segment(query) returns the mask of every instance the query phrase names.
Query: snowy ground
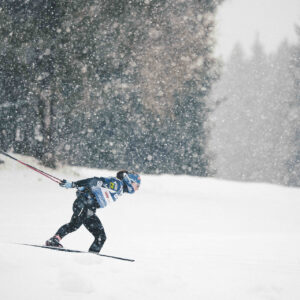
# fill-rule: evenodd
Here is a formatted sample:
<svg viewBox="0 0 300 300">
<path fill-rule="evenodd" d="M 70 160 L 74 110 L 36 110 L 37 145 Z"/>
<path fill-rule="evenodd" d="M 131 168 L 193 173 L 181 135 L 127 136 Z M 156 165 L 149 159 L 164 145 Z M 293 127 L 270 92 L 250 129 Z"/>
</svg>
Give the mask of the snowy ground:
<svg viewBox="0 0 300 300">
<path fill-rule="evenodd" d="M 300 190 L 265 184 L 240 183 L 183 176 L 143 176 L 141 190 L 134 195 L 125 195 L 109 207 L 97 212 L 104 225 L 108 238 L 102 253 L 137 259 L 134 263 L 103 258 L 90 254 L 74 254 L 16 245 L 12 243 L 42 243 L 56 232 L 59 226 L 69 221 L 75 191 L 65 189 L 19 164 L 3 157 L 6 163 L 0 165 L 1 198 L 0 217 L 0 299 L 112 299 L 188 299 L 223 300 L 300 299 Z M 114 175 L 114 172 L 65 167 L 55 171 L 43 169 L 58 177 L 74 180 L 91 176 Z M 84 226 L 63 240 L 64 247 L 87 250 L 93 239 Z M 40 168 L 37 162 L 25 157 L 26 162 Z"/>
</svg>

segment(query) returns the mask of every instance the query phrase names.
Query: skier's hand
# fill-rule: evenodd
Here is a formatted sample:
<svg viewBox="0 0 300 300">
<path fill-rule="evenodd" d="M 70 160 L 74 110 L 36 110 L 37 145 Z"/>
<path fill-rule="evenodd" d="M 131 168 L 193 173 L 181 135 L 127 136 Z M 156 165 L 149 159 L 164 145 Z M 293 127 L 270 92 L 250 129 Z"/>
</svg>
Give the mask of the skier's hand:
<svg viewBox="0 0 300 300">
<path fill-rule="evenodd" d="M 73 182 L 70 182 L 64 179 L 63 179 L 61 183 L 58 184 L 61 186 L 67 188 L 73 188 L 74 187 Z"/>
</svg>

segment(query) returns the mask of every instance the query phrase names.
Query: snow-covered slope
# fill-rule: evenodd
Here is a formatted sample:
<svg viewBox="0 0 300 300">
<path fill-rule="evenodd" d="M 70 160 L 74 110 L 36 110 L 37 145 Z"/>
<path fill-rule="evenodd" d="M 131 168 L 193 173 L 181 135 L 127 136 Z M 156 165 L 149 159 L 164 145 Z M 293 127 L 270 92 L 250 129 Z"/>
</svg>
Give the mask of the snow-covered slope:
<svg viewBox="0 0 300 300">
<path fill-rule="evenodd" d="M 6 162 L 0 166 L 1 197 L 0 214 L 0 299 L 126 299 L 130 300 L 141 299 L 223 299 L 256 299 L 300 299 L 300 190 L 296 189 L 264 184 L 241 183 L 184 176 L 142 176 L 142 185 L 140 191 L 133 195 L 124 195 L 115 203 L 97 213 L 104 225 L 108 238 L 102 253 L 137 259 L 134 263 L 103 258 L 90 254 L 74 254 L 16 245 L 12 243 L 42 243 L 56 232 L 59 226 L 69 221 L 75 191 L 63 189 L 46 178 L 11 160 L 3 158 Z M 93 176 L 115 175 L 109 171 L 64 167 L 57 170 L 45 170 L 60 178 L 72 180 Z M 63 240 L 64 247 L 87 250 L 93 239 L 87 230 L 83 227 Z M 36 161 L 23 157 L 30 164 L 40 167 Z"/>
</svg>

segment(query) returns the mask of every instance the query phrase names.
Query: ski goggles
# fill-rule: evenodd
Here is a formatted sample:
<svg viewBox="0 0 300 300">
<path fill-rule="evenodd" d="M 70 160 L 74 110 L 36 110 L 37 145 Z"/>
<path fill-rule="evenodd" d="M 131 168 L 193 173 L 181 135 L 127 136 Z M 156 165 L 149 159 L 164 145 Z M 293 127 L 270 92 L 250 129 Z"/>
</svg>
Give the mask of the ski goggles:
<svg viewBox="0 0 300 300">
<path fill-rule="evenodd" d="M 127 184 L 131 185 L 134 190 L 134 191 L 138 190 L 141 182 L 141 178 L 138 174 L 132 173 L 125 173 L 124 175 L 124 179 Z"/>
</svg>

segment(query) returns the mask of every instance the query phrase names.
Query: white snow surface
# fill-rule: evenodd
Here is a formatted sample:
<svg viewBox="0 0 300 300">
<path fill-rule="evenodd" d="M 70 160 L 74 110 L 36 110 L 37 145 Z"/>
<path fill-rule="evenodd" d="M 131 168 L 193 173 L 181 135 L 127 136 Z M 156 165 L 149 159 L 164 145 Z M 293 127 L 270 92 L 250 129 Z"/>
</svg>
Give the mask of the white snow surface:
<svg viewBox="0 0 300 300">
<path fill-rule="evenodd" d="M 62 225 L 68 222 L 71 216 L 75 190 L 62 188 L 57 184 L 10 159 L 3 158 L 6 163 L 0 165 L 1 198 L 0 215 L 0 299 L 87 299 L 129 299 L 189 299 L 255 300 L 266 299 L 300 300 L 300 189 L 266 184 L 232 182 L 209 178 L 164 175 L 160 176 L 142 175 L 142 185 L 137 193 L 120 197 L 117 202 L 97 212 L 105 228 L 108 238 L 101 253 L 136 259 L 134 263 L 86 254 L 68 253 L 19 245 L 14 243 L 27 243 L 42 244 Z M 115 176 L 113 171 L 71 167 L 61 167 L 56 170 L 45 169 L 32 159 L 15 155 L 19 158 L 60 178 L 76 180 L 94 176 Z M 78 230 L 61 240 L 65 248 L 87 250 L 94 239 L 83 226 Z"/>
</svg>

